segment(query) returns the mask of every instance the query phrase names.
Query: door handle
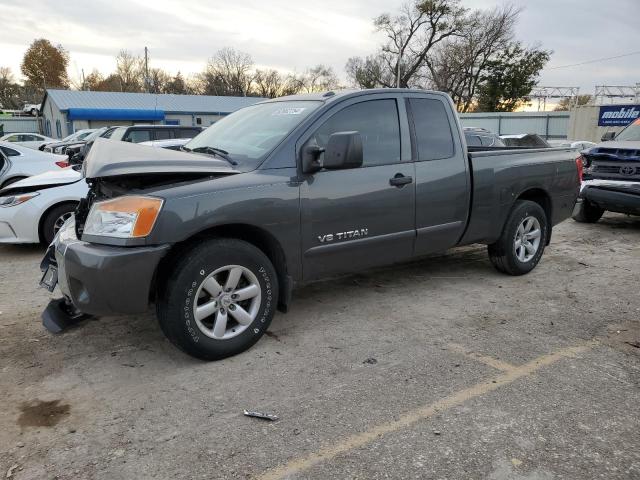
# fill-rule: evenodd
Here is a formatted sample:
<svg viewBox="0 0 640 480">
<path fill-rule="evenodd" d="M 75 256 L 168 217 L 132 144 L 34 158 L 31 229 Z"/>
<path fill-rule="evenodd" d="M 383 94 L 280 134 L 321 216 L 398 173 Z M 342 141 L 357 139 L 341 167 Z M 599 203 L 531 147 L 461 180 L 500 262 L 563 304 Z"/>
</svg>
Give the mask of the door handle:
<svg viewBox="0 0 640 480">
<path fill-rule="evenodd" d="M 401 187 L 405 185 L 413 182 L 413 178 L 410 176 L 405 176 L 401 173 L 397 173 L 394 177 L 389 180 L 389 184 L 392 186 Z"/>
</svg>

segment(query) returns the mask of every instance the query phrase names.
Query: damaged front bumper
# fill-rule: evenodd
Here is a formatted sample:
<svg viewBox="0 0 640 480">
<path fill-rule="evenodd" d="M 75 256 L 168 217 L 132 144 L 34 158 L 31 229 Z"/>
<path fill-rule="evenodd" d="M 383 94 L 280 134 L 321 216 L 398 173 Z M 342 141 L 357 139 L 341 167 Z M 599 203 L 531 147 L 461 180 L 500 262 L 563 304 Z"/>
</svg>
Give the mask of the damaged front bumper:
<svg viewBox="0 0 640 480">
<path fill-rule="evenodd" d="M 607 211 L 635 215 L 640 215 L 640 182 L 619 181 L 609 180 L 589 180 L 582 183 L 579 201 L 587 201 Z"/>
<path fill-rule="evenodd" d="M 54 307 L 56 316 L 61 316 L 60 312 L 65 312 L 70 316 L 84 314 L 103 316 L 119 314 L 132 314 L 145 312 L 149 305 L 150 291 L 158 264 L 169 249 L 169 245 L 130 247 L 107 246 L 83 241 L 76 237 L 74 219 L 69 219 L 49 247 L 40 267 L 44 274 L 40 284 L 51 291 L 58 287 L 64 296 L 65 302 Z"/>
</svg>

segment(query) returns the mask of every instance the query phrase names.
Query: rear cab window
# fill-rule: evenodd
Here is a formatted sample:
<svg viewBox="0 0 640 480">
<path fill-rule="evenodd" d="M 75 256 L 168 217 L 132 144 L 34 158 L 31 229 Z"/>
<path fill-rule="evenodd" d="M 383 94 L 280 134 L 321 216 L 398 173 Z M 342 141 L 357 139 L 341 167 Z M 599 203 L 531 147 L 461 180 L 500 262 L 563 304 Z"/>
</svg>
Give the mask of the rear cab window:
<svg viewBox="0 0 640 480">
<path fill-rule="evenodd" d="M 171 139 L 172 137 L 172 130 L 170 129 L 160 128 L 154 130 L 155 135 L 155 140 L 162 140 Z"/>
<path fill-rule="evenodd" d="M 175 132 L 175 138 L 179 138 L 183 139 L 192 138 L 198 135 L 203 130 L 197 129 L 181 128 L 183 129 L 177 129 Z"/>
<path fill-rule="evenodd" d="M 446 108 L 442 101 L 436 99 L 418 98 L 409 98 L 408 100 L 415 133 L 417 152 L 417 160 L 421 161 L 438 160 L 453 157 L 455 151 L 453 135 Z"/>
<path fill-rule="evenodd" d="M 150 130 L 146 129 L 132 129 L 124 136 L 123 140 L 127 142 L 136 143 L 144 142 L 153 140 L 152 135 Z"/>
</svg>

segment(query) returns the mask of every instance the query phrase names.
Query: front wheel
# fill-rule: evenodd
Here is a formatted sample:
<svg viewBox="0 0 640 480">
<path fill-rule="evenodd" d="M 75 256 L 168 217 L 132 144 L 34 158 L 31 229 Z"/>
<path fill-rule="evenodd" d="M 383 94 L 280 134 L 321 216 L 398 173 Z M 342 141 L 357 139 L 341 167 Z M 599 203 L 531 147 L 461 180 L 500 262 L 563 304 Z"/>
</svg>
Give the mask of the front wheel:
<svg viewBox="0 0 640 480">
<path fill-rule="evenodd" d="M 161 328 L 169 340 L 188 354 L 204 360 L 217 360 L 237 354 L 251 347 L 265 332 L 274 316 L 278 295 L 277 273 L 268 258 L 261 250 L 246 242 L 234 239 L 212 239 L 196 245 L 176 259 L 168 268 L 161 282 L 156 305 L 157 315 Z"/>
<path fill-rule="evenodd" d="M 46 245 L 50 245 L 55 236 L 67 219 L 71 217 L 76 209 L 77 205 L 76 203 L 66 203 L 55 207 L 48 212 L 42 221 L 41 238 Z"/>
<path fill-rule="evenodd" d="M 518 200 L 514 206 L 506 222 L 501 236 L 497 242 L 488 246 L 488 251 L 491 262 L 497 270 L 512 275 L 523 275 L 533 270 L 540 260 L 544 251 L 546 240 L 548 236 L 548 226 L 546 214 L 540 205 L 532 201 Z"/>
<path fill-rule="evenodd" d="M 604 214 L 605 210 L 593 204 L 584 198 L 582 201 L 578 201 L 575 206 L 572 214 L 572 218 L 576 221 L 582 223 L 595 223 L 599 221 L 603 214 Z"/>
</svg>

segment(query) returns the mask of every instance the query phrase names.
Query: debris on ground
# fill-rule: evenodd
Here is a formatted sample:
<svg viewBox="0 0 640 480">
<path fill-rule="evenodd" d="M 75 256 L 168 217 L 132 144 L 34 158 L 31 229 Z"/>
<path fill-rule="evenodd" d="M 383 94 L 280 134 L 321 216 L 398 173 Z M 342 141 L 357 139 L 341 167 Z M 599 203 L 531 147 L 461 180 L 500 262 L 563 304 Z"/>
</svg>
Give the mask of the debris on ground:
<svg viewBox="0 0 640 480">
<path fill-rule="evenodd" d="M 253 411 L 244 410 L 244 415 L 250 417 L 258 418 L 271 421 L 276 421 L 279 417 L 275 415 Z"/>
<path fill-rule="evenodd" d="M 7 471 L 6 476 L 6 478 L 12 478 L 14 470 L 18 468 L 20 466 L 17 464 L 12 465 Z"/>
<path fill-rule="evenodd" d="M 367 358 L 363 363 L 364 364 L 369 364 L 374 365 L 372 364 L 377 364 L 378 362 L 376 358 L 370 357 L 371 358 Z"/>
</svg>

